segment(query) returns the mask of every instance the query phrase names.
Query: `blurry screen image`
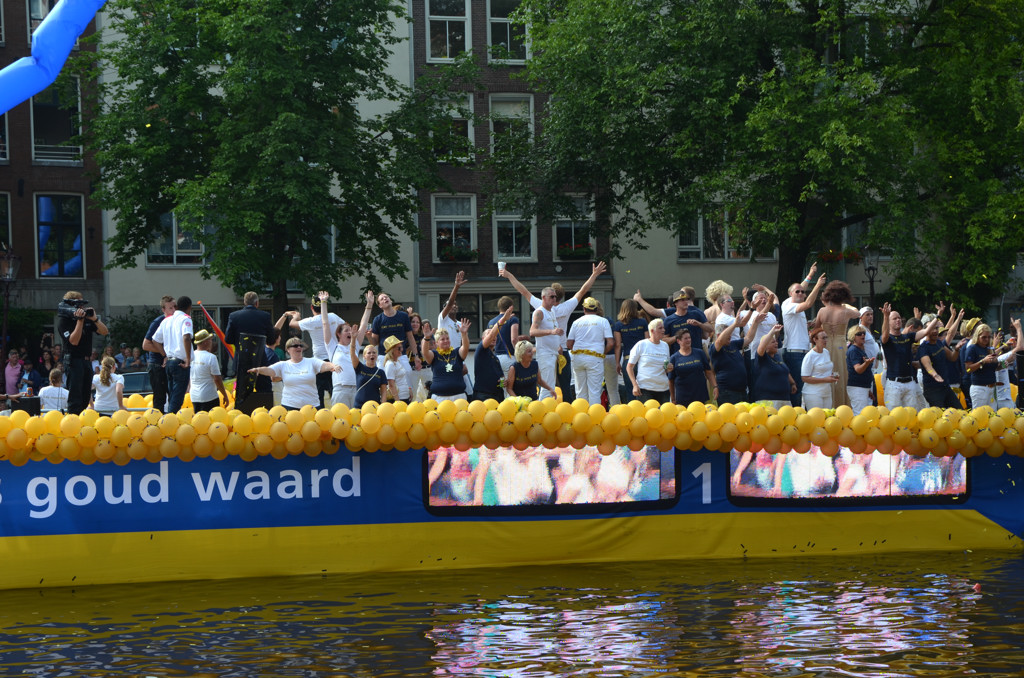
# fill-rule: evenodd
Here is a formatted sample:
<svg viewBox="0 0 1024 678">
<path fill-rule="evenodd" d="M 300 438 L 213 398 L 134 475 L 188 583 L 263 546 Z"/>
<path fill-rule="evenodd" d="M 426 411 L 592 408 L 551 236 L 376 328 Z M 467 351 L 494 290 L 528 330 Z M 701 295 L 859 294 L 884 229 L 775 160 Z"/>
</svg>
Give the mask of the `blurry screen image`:
<svg viewBox="0 0 1024 678">
<path fill-rule="evenodd" d="M 917 457 L 904 453 L 889 455 L 878 452 L 856 454 L 847 448 L 841 448 L 834 457 L 827 456 L 815 445 L 808 452 L 773 455 L 765 452 L 731 452 L 730 467 L 730 496 L 741 497 L 799 499 L 958 496 L 966 493 L 967 460 L 959 454 L 948 457 Z"/>
<path fill-rule="evenodd" d="M 428 451 L 429 506 L 462 506 L 506 507 L 569 504 L 600 504 L 655 501 L 674 498 L 676 493 L 674 451 L 662 453 L 653 445 L 637 451 L 622 447 L 604 456 L 594 446 L 581 449 L 530 447 L 520 451 L 510 447 L 492 449 L 483 447 L 460 451 L 451 446 Z"/>
</svg>

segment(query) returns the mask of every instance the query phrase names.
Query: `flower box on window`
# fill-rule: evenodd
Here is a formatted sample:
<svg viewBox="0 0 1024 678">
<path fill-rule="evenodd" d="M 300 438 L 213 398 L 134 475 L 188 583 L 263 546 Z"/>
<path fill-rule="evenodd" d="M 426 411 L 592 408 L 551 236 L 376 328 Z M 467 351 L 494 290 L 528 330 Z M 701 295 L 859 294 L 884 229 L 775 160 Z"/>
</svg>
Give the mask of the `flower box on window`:
<svg viewBox="0 0 1024 678">
<path fill-rule="evenodd" d="M 439 252 L 438 256 L 441 261 L 448 262 L 458 262 L 475 261 L 478 257 L 478 250 L 465 247 L 455 246 L 445 246 Z"/>
<path fill-rule="evenodd" d="M 557 251 L 557 256 L 561 259 L 571 259 L 588 260 L 593 259 L 594 251 L 592 247 L 588 244 L 579 244 L 574 246 L 566 244 L 558 246 Z"/>
</svg>

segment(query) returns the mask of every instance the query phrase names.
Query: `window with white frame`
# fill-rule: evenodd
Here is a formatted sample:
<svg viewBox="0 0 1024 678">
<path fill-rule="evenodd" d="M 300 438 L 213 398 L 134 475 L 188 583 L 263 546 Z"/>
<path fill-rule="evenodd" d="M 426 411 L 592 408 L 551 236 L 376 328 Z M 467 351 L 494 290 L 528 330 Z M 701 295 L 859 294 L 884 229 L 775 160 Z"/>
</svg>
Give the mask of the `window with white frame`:
<svg viewBox="0 0 1024 678">
<path fill-rule="evenodd" d="M 84 197 L 80 195 L 66 195 L 40 194 L 35 196 L 37 241 L 38 247 L 38 273 L 40 277 L 84 277 L 84 257 L 83 242 L 84 220 Z"/>
<path fill-rule="evenodd" d="M 8 145 L 7 122 L 6 113 L 0 114 L 0 161 L 7 161 L 10 159 Z"/>
<path fill-rule="evenodd" d="M 29 37 L 31 38 L 32 35 L 42 22 L 56 6 L 59 0 L 27 0 L 29 17 Z"/>
<path fill-rule="evenodd" d="M 713 207 L 682 224 L 678 234 L 677 245 L 677 258 L 681 260 L 688 259 L 730 261 L 749 261 L 753 258 L 760 260 L 770 260 L 775 258 L 775 252 L 752 252 L 749 243 L 743 238 L 729 232 L 729 213 L 721 207 Z"/>
<path fill-rule="evenodd" d="M 505 206 L 497 206 L 493 214 L 495 251 L 495 258 L 499 261 L 536 261 L 536 233 L 531 219 L 526 219 L 519 210 Z"/>
<path fill-rule="evenodd" d="M 590 260 L 594 258 L 595 250 L 595 242 L 591 235 L 593 223 L 589 200 L 585 197 L 575 196 L 570 199 L 573 205 L 572 214 L 556 218 L 554 222 L 554 242 L 555 258 L 564 260 L 581 259 Z"/>
<path fill-rule="evenodd" d="M 160 223 L 157 231 L 147 250 L 147 265 L 160 266 L 182 266 L 189 267 L 198 266 L 203 263 L 205 252 L 202 244 L 195 233 L 182 228 L 174 214 L 170 213 L 160 215 Z"/>
<path fill-rule="evenodd" d="M 523 133 L 532 134 L 533 126 L 533 99 L 531 95 L 493 94 L 490 98 L 490 120 L 492 139 L 492 149 L 497 153 L 503 143 L 508 143 L 511 138 Z"/>
<path fill-rule="evenodd" d="M 426 0 L 428 61 L 450 61 L 460 54 L 469 50 L 471 46 L 469 27 L 470 9 L 469 0 Z"/>
<path fill-rule="evenodd" d="M 4 11 L 4 7 L 3 3 L 0 3 L 0 46 L 5 46 L 5 34 Z"/>
<path fill-rule="evenodd" d="M 33 159 L 38 162 L 75 163 L 81 162 L 82 147 L 70 144 L 71 139 L 80 134 L 79 119 L 80 106 L 78 81 L 76 78 L 70 86 L 63 88 L 56 84 L 52 85 L 32 98 Z"/>
<path fill-rule="evenodd" d="M 521 24 L 512 21 L 511 16 L 520 5 L 522 0 L 488 0 L 488 44 L 490 49 L 489 58 L 494 61 L 513 62 L 524 62 L 527 57 L 527 40 L 525 27 Z"/>
<path fill-rule="evenodd" d="M 472 118 L 472 95 L 467 95 L 465 99 L 459 99 L 448 102 L 447 110 L 451 118 L 450 126 L 435 136 L 434 141 L 434 149 L 439 161 L 444 162 L 464 162 L 472 159 L 472 150 L 474 143 L 474 132 Z"/>
<path fill-rule="evenodd" d="M 0 193 L 0 237 L 2 237 L 4 246 L 9 248 L 11 243 L 11 233 L 10 204 L 10 195 L 6 193 Z"/>
<path fill-rule="evenodd" d="M 475 195 L 432 195 L 431 200 L 431 208 L 433 239 L 433 261 L 441 262 L 475 261 L 478 257 L 476 242 L 476 234 Z"/>
</svg>

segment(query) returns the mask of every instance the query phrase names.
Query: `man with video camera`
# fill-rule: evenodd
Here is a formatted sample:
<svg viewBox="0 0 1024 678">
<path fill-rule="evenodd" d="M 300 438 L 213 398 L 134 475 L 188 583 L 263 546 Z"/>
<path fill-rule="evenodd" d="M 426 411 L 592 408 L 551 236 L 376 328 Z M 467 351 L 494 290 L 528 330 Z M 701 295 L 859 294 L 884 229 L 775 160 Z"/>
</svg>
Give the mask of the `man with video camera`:
<svg viewBox="0 0 1024 678">
<path fill-rule="evenodd" d="M 109 331 L 79 291 L 68 291 L 58 306 L 58 332 L 62 340 L 63 350 L 63 365 L 67 381 L 68 397 L 68 413 L 80 414 L 87 407 L 90 399 L 93 375 L 91 360 L 94 334 L 107 335 Z"/>
</svg>

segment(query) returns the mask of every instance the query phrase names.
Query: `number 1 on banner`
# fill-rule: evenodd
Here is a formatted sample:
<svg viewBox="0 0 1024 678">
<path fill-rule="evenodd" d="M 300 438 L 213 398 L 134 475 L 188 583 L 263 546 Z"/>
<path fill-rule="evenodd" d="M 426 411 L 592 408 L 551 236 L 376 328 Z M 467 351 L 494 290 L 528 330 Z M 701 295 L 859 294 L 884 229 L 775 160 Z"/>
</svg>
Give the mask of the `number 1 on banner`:
<svg viewBox="0 0 1024 678">
<path fill-rule="evenodd" d="M 706 505 L 711 503 L 711 466 L 710 462 L 705 462 L 696 468 L 692 473 L 693 477 L 701 479 L 702 499 L 702 504 Z"/>
</svg>

